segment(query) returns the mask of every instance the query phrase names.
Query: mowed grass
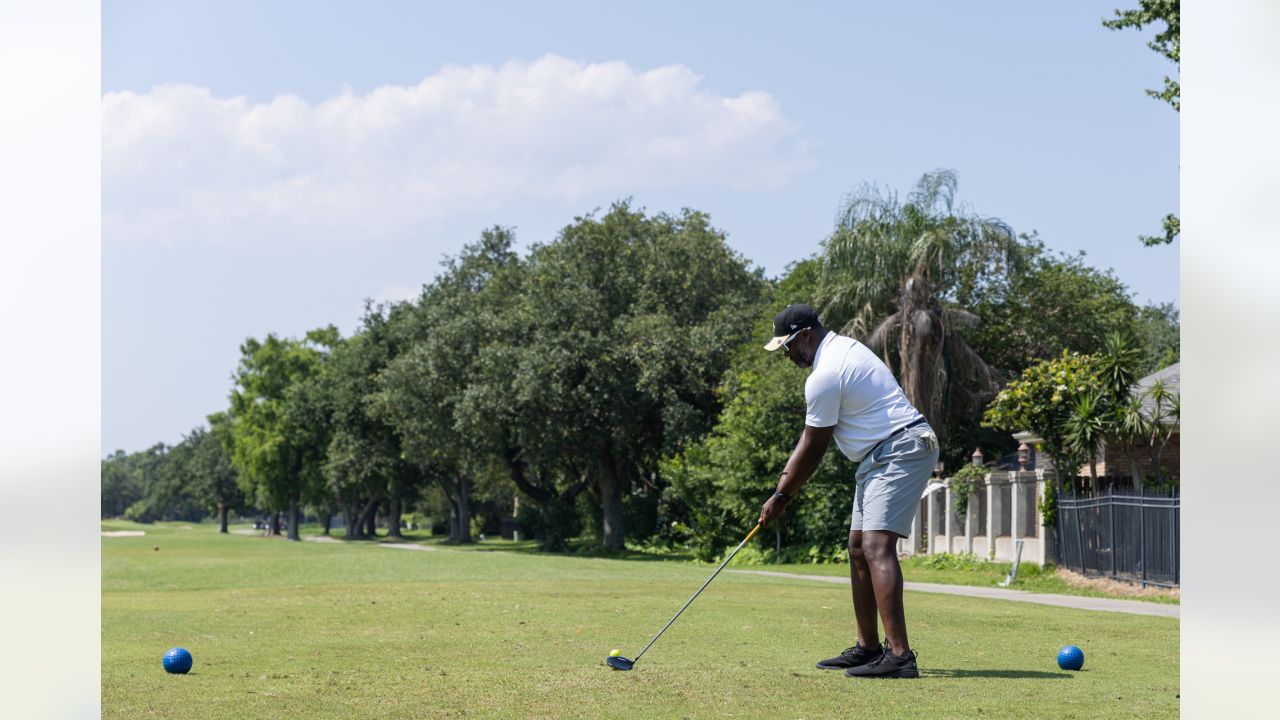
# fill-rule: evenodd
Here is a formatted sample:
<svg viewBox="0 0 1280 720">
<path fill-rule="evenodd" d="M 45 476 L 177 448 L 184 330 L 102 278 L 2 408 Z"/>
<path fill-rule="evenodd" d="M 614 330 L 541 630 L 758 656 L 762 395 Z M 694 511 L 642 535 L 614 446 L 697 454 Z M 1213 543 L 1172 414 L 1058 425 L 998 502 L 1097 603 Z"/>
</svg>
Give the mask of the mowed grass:
<svg viewBox="0 0 1280 720">
<path fill-rule="evenodd" d="M 369 543 L 304 543 L 217 533 L 215 527 L 138 526 L 104 522 L 104 529 L 144 529 L 145 537 L 103 537 L 102 711 L 107 718 L 169 718 L 698 717 L 818 718 L 856 716 L 928 718 L 989 717 L 1119 718 L 1176 716 L 1178 708 L 1178 622 L 1171 619 L 1074 610 L 908 592 L 908 614 L 924 678 L 908 681 L 856 681 L 812 665 L 852 643 L 852 622 L 847 588 L 798 579 L 722 574 L 628 674 L 609 670 L 602 661 L 612 647 L 634 656 L 710 573 L 712 567 L 685 562 L 594 559 L 511 552 L 412 551 Z M 167 675 L 160 665 L 165 649 L 181 645 L 192 651 L 196 665 L 187 676 Z M 1073 673 L 1056 668 L 1056 651 L 1069 642 L 1085 649 L 1086 669 Z"/>
</svg>

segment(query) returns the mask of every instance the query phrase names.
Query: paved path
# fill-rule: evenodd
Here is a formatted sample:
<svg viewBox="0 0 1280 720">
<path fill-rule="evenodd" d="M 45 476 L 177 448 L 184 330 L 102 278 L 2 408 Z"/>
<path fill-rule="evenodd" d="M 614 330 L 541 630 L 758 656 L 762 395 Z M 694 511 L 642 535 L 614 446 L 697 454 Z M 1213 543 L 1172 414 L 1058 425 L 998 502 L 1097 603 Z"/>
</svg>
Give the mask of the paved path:
<svg viewBox="0 0 1280 720">
<path fill-rule="evenodd" d="M 412 543 L 379 543 L 378 547 L 394 548 L 415 551 L 436 551 L 436 548 Z M 342 543 L 343 541 L 331 536 L 302 536 L 304 541 L 323 543 Z"/>
<path fill-rule="evenodd" d="M 930 583 L 904 582 L 904 589 L 910 591 L 935 593 L 1058 606 L 1080 609 L 1180 618 L 1180 606 L 1139 601 L 1095 597 L 1036 593 L 992 587 L 949 585 Z M 728 570 L 733 573 L 808 580 L 848 585 L 850 580 L 844 577 L 805 575 L 768 571 Z"/>
</svg>

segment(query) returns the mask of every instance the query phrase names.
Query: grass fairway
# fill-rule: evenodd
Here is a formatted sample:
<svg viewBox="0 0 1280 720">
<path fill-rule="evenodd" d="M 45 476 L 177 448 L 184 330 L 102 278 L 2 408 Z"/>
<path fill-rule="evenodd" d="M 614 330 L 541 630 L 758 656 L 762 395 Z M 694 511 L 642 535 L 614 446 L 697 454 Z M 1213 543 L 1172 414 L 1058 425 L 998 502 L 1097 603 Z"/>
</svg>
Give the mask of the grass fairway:
<svg viewBox="0 0 1280 720">
<path fill-rule="evenodd" d="M 920 680 L 856 681 L 812 665 L 852 643 L 848 589 L 809 581 L 724 574 L 714 583 L 629 673 L 614 672 L 602 664 L 611 647 L 632 658 L 713 569 L 685 562 L 605 560 L 505 552 L 412 551 L 363 543 L 303 543 L 216 533 L 215 526 L 173 527 L 104 523 L 104 529 L 144 529 L 146 537 L 103 537 L 102 708 L 106 718 L 215 718 L 653 717 L 908 718 L 1005 717 L 1099 718 L 1175 717 L 1178 710 L 1178 621 L 909 592 L 907 606 L 923 676 Z M 163 651 L 178 644 L 191 650 L 196 664 L 187 676 L 168 675 L 160 668 Z M 1056 668 L 1056 650 L 1068 642 L 1085 649 L 1086 669 L 1072 674 Z"/>
</svg>

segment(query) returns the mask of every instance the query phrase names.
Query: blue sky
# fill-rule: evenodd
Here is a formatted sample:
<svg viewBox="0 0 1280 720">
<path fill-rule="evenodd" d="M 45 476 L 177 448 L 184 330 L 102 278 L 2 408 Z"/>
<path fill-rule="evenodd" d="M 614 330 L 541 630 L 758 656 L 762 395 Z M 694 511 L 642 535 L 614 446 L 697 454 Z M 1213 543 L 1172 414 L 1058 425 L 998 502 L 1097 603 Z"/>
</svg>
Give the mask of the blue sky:
<svg viewBox="0 0 1280 720">
<path fill-rule="evenodd" d="M 959 171 L 961 200 L 1065 252 L 1085 251 L 1094 266 L 1111 267 L 1141 301 L 1178 302 L 1178 245 L 1144 249 L 1135 238 L 1178 205 L 1178 116 L 1142 93 L 1174 68 L 1144 44 L 1153 31 L 1108 31 L 1099 24 L 1117 2 L 1067 3 L 649 3 L 606 9 L 596 2 L 495 3 L 105 2 L 103 6 L 103 451 L 171 443 L 225 405 L 240 341 L 269 332 L 294 335 L 331 322 L 350 333 L 366 298 L 407 298 L 434 275 L 440 261 L 494 223 L 515 226 L 521 243 L 545 242 L 573 218 L 625 196 L 653 211 L 692 207 L 709 212 L 734 247 L 772 276 L 818 249 L 842 196 L 866 182 L 905 192 L 920 173 L 941 167 Z"/>
</svg>

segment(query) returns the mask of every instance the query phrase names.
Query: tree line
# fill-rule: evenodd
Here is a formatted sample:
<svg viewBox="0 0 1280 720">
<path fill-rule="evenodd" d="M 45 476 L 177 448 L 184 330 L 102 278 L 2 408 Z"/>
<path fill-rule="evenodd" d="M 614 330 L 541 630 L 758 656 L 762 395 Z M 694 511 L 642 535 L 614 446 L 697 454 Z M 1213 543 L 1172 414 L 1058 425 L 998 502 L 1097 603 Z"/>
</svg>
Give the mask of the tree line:
<svg viewBox="0 0 1280 720">
<path fill-rule="evenodd" d="M 272 334 L 242 343 L 227 406 L 176 444 L 104 459 L 102 516 L 190 520 L 234 510 L 262 511 L 295 540 L 304 515 L 315 516 L 328 534 L 330 518 L 342 517 L 347 539 L 370 537 L 380 524 L 397 536 L 404 514 L 431 517 L 452 542 L 470 543 L 477 533 L 494 533 L 518 506 L 521 531 L 552 551 L 583 544 L 615 551 L 640 544 L 678 545 L 710 558 L 740 534 L 773 484 L 803 425 L 803 372 L 763 350 L 775 312 L 792 301 L 815 304 L 828 326 L 859 338 L 880 353 L 942 437 L 946 465 L 957 468 L 977 445 L 996 454 L 1014 449 L 1009 435 L 983 425 L 983 412 L 1007 383 L 1035 364 L 1069 353 L 1101 353 L 1109 336 L 1121 334 L 1132 347 L 1131 372 L 1144 373 L 1178 358 L 1177 313 L 1170 305 L 1138 307 L 1113 273 L 1089 267 L 1082 257 L 1051 253 L 1040 240 L 957 202 L 954 172 L 928 172 L 905 197 L 868 185 L 842 201 L 832 233 L 810 254 L 771 279 L 734 249 L 706 214 L 693 210 L 651 214 L 624 201 L 572 221 L 551 240 L 518 252 L 513 230 L 494 226 L 445 263 L 415 301 L 366 306 L 358 331 L 344 339 L 332 325 L 292 338 Z M 777 555 L 820 560 L 843 547 L 854 466 L 831 452 L 791 513 L 774 527 Z"/>
</svg>

